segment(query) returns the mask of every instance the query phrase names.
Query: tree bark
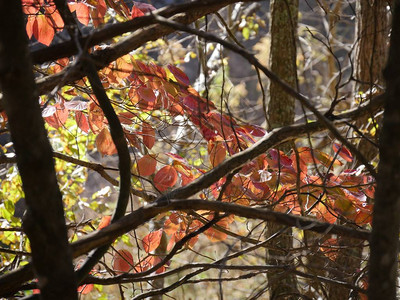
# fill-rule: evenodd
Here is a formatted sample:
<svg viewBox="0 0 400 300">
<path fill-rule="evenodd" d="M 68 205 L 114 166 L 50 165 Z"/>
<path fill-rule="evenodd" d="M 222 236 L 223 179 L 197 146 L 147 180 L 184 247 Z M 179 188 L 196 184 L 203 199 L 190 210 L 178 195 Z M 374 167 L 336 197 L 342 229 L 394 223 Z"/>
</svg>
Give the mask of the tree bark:
<svg viewBox="0 0 400 300">
<path fill-rule="evenodd" d="M 21 5 L 21 1 L 0 1 L 0 88 L 9 122 L 9 127 L 17 158 L 17 165 L 22 179 L 27 207 L 27 212 L 24 218 L 23 227 L 30 240 L 34 270 L 37 277 L 42 299 L 77 299 L 77 290 L 72 261 L 72 257 L 67 237 L 62 200 L 54 168 L 53 154 L 51 146 L 48 140 L 42 117 L 28 49 L 28 45 Z"/>
<path fill-rule="evenodd" d="M 298 0 L 276 0 L 271 3 L 271 38 L 270 61 L 271 71 L 275 73 L 278 77 L 297 90 L 296 44 L 298 15 Z M 270 83 L 270 97 L 268 105 L 267 122 L 269 130 L 294 123 L 295 109 L 295 99 L 284 91 L 280 86 L 273 82 Z M 298 294 L 296 276 L 288 273 L 276 272 L 270 271 L 267 276 L 271 299 L 296 299 L 298 296 L 288 296 Z M 293 259 L 284 251 L 293 248 L 292 230 L 290 228 L 274 239 L 275 245 L 283 251 L 267 250 L 266 257 L 267 263 L 274 264 L 294 264 Z M 285 228 L 285 226 L 268 222 L 266 232 L 268 237 Z M 282 149 L 288 151 L 290 148 L 290 144 L 285 144 Z"/>
<path fill-rule="evenodd" d="M 358 81 L 356 88 L 356 93 L 360 92 L 364 93 L 368 91 L 372 97 L 372 91 L 381 92 L 384 88 L 384 82 L 382 70 L 384 69 L 387 57 L 389 30 L 389 22 L 387 6 L 388 0 L 377 0 L 373 1 L 357 1 L 357 34 L 358 44 L 356 60 L 356 77 Z M 377 142 L 378 132 L 379 128 L 378 124 L 381 123 L 381 119 L 374 119 L 374 114 L 370 115 L 356 123 L 357 126 L 366 137 Z M 378 153 L 378 149 L 365 138 L 361 138 L 358 148 L 363 155 L 369 160 L 374 159 Z M 376 132 L 375 135 L 370 133 L 373 128 Z"/>
<path fill-rule="evenodd" d="M 370 243 L 371 251 L 369 271 L 369 300 L 387 299 L 386 300 L 396 299 L 396 290 L 398 262 L 398 244 L 400 220 L 400 103 L 400 11 L 400 1 L 396 0 L 394 10 L 388 63 L 384 71 L 384 77 L 386 81 L 387 88 L 386 93 L 386 102 L 384 115 L 383 126 L 380 138 L 380 161 L 378 169 L 377 187 L 375 195 L 375 203 L 373 215 L 372 232 Z"/>
<path fill-rule="evenodd" d="M 270 61 L 271 71 L 288 84 L 297 90 L 296 44 L 297 31 L 298 9 L 298 0 L 276 0 L 271 3 L 271 40 Z M 295 113 L 295 99 L 284 91 L 278 84 L 271 82 L 270 87 L 270 97 L 268 105 L 269 130 L 286 125 L 293 124 Z"/>
</svg>

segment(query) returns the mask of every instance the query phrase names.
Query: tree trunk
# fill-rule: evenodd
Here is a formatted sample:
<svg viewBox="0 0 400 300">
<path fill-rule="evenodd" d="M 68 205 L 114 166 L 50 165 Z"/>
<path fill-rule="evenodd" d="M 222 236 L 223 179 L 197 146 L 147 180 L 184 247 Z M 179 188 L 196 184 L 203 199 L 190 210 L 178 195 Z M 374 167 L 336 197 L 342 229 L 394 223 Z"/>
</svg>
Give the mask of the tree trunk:
<svg viewBox="0 0 400 300">
<path fill-rule="evenodd" d="M 385 65 L 387 56 L 389 30 L 388 9 L 387 11 L 388 0 L 376 0 L 374 1 L 357 1 L 357 38 L 358 44 L 356 60 L 356 75 L 358 82 L 356 86 L 356 93 L 360 92 L 364 93 L 368 91 L 371 98 L 373 93 L 380 92 L 384 89 L 384 83 L 382 71 Z M 380 119 L 374 119 L 373 114 L 358 121 L 356 125 L 365 136 L 377 143 L 377 141 Z M 378 153 L 378 148 L 363 138 L 361 138 L 358 148 L 368 161 L 374 159 Z M 375 131 L 376 133 L 372 135 L 371 130 Z"/>
<path fill-rule="evenodd" d="M 271 38 L 270 61 L 271 70 L 291 86 L 297 89 L 296 45 L 298 12 L 298 0 L 276 0 L 271 3 Z M 270 85 L 270 97 L 268 105 L 268 124 L 269 130 L 294 123 L 295 109 L 295 99 L 287 94 L 283 89 L 273 82 Z M 294 295 L 298 294 L 296 276 L 290 273 L 274 272 L 269 272 L 267 276 L 271 299 L 298 299 Z M 293 248 L 292 230 L 288 229 L 281 235 L 274 239 L 276 246 L 282 249 L 282 251 L 267 250 L 267 263 L 272 264 L 294 264 L 293 259 L 285 255 L 285 250 Z M 267 223 L 267 236 L 270 236 L 285 227 L 277 224 Z M 283 150 L 289 150 L 291 146 L 287 145 L 283 146 Z"/>
<path fill-rule="evenodd" d="M 388 63 L 384 71 L 384 77 L 387 85 L 386 94 L 386 99 L 382 131 L 380 138 L 380 160 L 378 171 L 377 186 L 375 196 L 375 203 L 373 215 L 372 234 L 370 242 L 371 250 L 369 272 L 369 300 L 376 300 L 380 299 L 391 300 L 396 299 L 396 289 L 398 278 L 397 270 L 398 268 L 398 255 L 400 216 L 400 100 L 400 0 L 396 0 L 393 17 L 393 25 L 391 35 L 391 43 L 389 52 Z"/>
<path fill-rule="evenodd" d="M 27 207 L 27 212 L 24 218 L 23 227 L 30 240 L 34 270 L 37 277 L 42 299 L 77 299 L 77 291 L 71 253 L 67 237 L 62 200 L 55 172 L 52 149 L 47 137 L 47 133 L 44 126 L 29 55 L 27 39 L 21 5 L 21 1 L 0 1 L 0 88 L 9 122 L 9 127 L 17 158 L 17 165 L 22 179 Z"/>
<path fill-rule="evenodd" d="M 293 87 L 297 88 L 296 46 L 298 11 L 298 0 L 276 0 L 271 3 L 271 38 L 270 61 L 271 71 L 275 73 L 281 79 Z M 295 99 L 287 94 L 278 84 L 271 82 L 270 87 L 270 97 L 268 105 L 269 130 L 286 125 L 293 124 L 295 113 Z"/>
</svg>

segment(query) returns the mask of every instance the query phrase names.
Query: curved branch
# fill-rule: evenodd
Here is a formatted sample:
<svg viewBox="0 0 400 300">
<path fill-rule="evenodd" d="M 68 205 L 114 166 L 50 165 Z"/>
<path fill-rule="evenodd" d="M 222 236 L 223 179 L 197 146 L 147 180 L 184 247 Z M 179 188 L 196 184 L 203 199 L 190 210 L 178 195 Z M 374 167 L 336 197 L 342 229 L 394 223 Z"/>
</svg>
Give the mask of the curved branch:
<svg viewBox="0 0 400 300">
<path fill-rule="evenodd" d="M 112 224 L 125 215 L 127 205 L 129 201 L 131 181 L 131 175 L 130 171 L 131 167 L 131 161 L 129 152 L 122 126 L 103 87 L 94 64 L 86 54 L 84 65 L 84 69 L 86 73 L 94 94 L 109 123 L 111 136 L 117 150 L 119 161 L 119 171 L 120 177 L 119 194 L 116 207 L 111 222 Z M 82 265 L 77 272 L 77 276 L 78 282 L 82 281 L 106 252 L 113 241 L 108 244 L 103 245 L 90 253 Z"/>
</svg>

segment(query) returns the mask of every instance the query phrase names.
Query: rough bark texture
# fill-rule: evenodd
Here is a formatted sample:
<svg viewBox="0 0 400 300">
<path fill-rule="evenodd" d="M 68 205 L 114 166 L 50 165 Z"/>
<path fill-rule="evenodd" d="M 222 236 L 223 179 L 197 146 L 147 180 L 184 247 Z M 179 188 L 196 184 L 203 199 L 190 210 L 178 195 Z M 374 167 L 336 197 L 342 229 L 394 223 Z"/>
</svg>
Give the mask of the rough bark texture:
<svg viewBox="0 0 400 300">
<path fill-rule="evenodd" d="M 281 79 L 297 90 L 296 44 L 298 12 L 298 0 L 276 0 L 271 3 L 271 38 L 270 61 L 271 70 Z M 270 83 L 270 97 L 268 105 L 268 122 L 269 130 L 283 126 L 293 124 L 295 113 L 295 99 L 284 91 L 280 86 L 273 82 Z M 295 296 L 287 296 L 297 294 L 297 281 L 295 275 L 282 272 L 276 272 L 270 271 L 267 276 L 270 292 L 270 299 L 295 299 Z M 293 248 L 293 239 L 291 235 L 291 229 L 287 229 L 281 236 L 276 237 L 274 241 L 276 246 L 283 251 L 267 250 L 267 263 L 272 264 L 293 264 L 293 260 L 285 250 Z M 286 227 L 273 223 L 267 223 L 267 235 L 270 236 Z M 284 150 L 288 150 L 290 146 L 284 146 Z"/>
<path fill-rule="evenodd" d="M 52 149 L 48 140 L 41 113 L 28 50 L 21 1 L 0 1 L 0 88 L 4 102 L 16 154 L 18 167 L 22 180 L 28 210 L 24 218 L 23 227 L 30 240 L 35 274 L 38 279 L 42 299 L 77 299 L 76 285 L 71 253 L 67 238 L 62 199 L 55 172 Z"/>
<path fill-rule="evenodd" d="M 373 215 L 372 236 L 370 241 L 371 249 L 369 276 L 369 299 L 374 300 L 383 299 L 387 300 L 396 299 L 396 289 L 398 262 L 398 243 L 400 220 L 400 113 L 400 22 L 400 0 L 395 0 L 395 5 L 393 19 L 393 25 L 391 35 L 391 42 L 387 66 L 384 71 L 384 77 L 386 81 L 387 88 L 386 93 L 386 102 L 384 115 L 383 126 L 380 138 L 380 161 L 378 169 L 377 187 L 375 195 L 375 203 Z"/>
<path fill-rule="evenodd" d="M 384 82 L 382 70 L 384 69 L 387 57 L 389 29 L 388 19 L 387 0 L 377 0 L 373 1 L 357 1 L 357 19 L 358 17 L 357 31 L 358 47 L 356 61 L 356 77 L 359 82 L 356 87 L 356 92 L 366 92 L 375 89 L 379 92 L 383 90 Z M 374 122 L 369 122 L 368 119 L 373 118 L 372 114 L 361 121 L 360 119 L 356 124 L 365 135 L 372 140 L 377 141 L 378 132 L 374 136 L 370 134 L 371 129 L 379 130 L 378 123 L 381 123 L 381 119 L 374 120 Z M 358 147 L 363 155 L 370 161 L 378 154 L 378 149 L 365 139 L 361 139 Z"/>
<path fill-rule="evenodd" d="M 298 0 L 276 0 L 271 3 L 271 40 L 270 61 L 271 71 L 284 81 L 289 85 L 297 89 L 296 47 L 296 43 L 298 12 Z M 294 120 L 295 108 L 295 99 L 284 91 L 278 84 L 271 82 L 270 87 L 270 98 L 268 106 L 269 129 L 271 129 L 292 124 Z"/>
</svg>

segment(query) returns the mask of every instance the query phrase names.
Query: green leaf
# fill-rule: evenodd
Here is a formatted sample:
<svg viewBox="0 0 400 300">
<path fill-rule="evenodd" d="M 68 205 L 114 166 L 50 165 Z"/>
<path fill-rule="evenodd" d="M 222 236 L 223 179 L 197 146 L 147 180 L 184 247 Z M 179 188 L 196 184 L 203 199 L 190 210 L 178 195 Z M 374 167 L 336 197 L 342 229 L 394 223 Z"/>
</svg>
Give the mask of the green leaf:
<svg viewBox="0 0 400 300">
<path fill-rule="evenodd" d="M 250 29 L 248 27 L 244 27 L 242 30 L 242 34 L 245 40 L 248 40 L 250 36 Z"/>
</svg>

